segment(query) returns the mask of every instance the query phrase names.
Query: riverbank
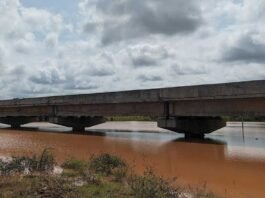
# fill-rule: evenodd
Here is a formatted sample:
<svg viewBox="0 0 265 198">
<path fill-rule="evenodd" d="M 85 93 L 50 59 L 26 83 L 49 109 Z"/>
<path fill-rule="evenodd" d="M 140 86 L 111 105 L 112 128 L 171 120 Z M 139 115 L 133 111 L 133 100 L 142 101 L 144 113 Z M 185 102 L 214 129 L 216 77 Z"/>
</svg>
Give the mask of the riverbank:
<svg viewBox="0 0 265 198">
<path fill-rule="evenodd" d="M 92 156 L 88 161 L 85 161 L 72 158 L 67 160 L 61 164 L 62 172 L 54 172 L 56 161 L 53 155 L 49 150 L 45 149 L 40 155 L 14 157 L 4 160 L 0 160 L 0 173 L 1 177 L 0 184 L 0 198 L 25 197 L 75 197 L 130 197 L 143 198 L 147 197 L 158 198 L 162 197 L 183 198 L 213 198 L 218 197 L 212 193 L 207 191 L 206 188 L 196 189 L 187 188 L 175 182 L 175 179 L 167 179 L 157 176 L 151 168 L 147 168 L 142 175 L 137 175 L 132 168 L 120 157 L 106 153 Z"/>
</svg>

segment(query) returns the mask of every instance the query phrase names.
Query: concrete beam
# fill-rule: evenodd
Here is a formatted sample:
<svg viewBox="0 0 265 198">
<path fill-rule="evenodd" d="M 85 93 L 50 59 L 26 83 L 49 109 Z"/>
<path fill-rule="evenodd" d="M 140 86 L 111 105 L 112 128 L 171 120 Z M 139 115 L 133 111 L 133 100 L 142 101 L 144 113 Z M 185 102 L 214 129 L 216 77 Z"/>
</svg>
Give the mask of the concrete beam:
<svg viewBox="0 0 265 198">
<path fill-rule="evenodd" d="M 6 124 L 11 126 L 11 128 L 15 129 L 20 128 L 21 125 L 26 124 L 31 122 L 35 122 L 39 120 L 38 119 L 37 117 L 26 117 L 20 116 L 22 117 L 0 117 L 0 123 Z"/>
<path fill-rule="evenodd" d="M 88 117 L 82 116 L 84 117 L 50 117 L 49 116 L 48 121 L 52 123 L 61 125 L 63 126 L 72 127 L 73 131 L 76 132 L 83 132 L 85 131 L 85 127 L 89 127 L 103 123 L 107 120 L 104 119 L 104 117 Z"/>
<path fill-rule="evenodd" d="M 217 130 L 226 126 L 226 122 L 221 118 L 219 117 L 163 117 L 158 120 L 158 127 L 162 128 L 176 132 L 185 134 L 186 139 L 187 138 L 203 138 L 205 133 L 206 134 L 207 134 Z"/>
</svg>

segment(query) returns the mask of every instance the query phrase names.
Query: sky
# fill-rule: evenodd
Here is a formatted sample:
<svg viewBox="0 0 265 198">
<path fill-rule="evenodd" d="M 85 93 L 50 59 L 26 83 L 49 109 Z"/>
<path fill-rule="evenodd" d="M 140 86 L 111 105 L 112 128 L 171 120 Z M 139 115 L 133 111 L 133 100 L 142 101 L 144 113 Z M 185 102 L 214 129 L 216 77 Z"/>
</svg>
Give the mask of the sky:
<svg viewBox="0 0 265 198">
<path fill-rule="evenodd" d="M 0 99 L 33 97 L 55 95 L 103 92 L 178 86 L 243 81 L 265 79 L 265 0 L 160 0 L 44 0 L 0 0 L 0 87 L 1 91 Z"/>
</svg>

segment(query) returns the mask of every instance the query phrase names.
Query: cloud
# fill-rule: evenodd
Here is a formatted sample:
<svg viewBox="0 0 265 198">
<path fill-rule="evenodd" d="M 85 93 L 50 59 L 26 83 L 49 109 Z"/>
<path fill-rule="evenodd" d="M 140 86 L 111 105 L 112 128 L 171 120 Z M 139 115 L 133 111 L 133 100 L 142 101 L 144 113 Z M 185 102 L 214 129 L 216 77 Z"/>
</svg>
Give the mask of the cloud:
<svg viewBox="0 0 265 198">
<path fill-rule="evenodd" d="M 34 8 L 27 8 L 21 7 L 20 10 L 21 16 L 23 17 L 23 21 L 27 27 L 28 28 L 37 32 L 47 32 L 45 31 L 54 32 L 59 32 L 62 30 L 63 26 L 63 19 L 61 15 L 57 14 L 53 14 L 50 12 L 45 10 Z"/>
<path fill-rule="evenodd" d="M 54 33 L 50 33 L 46 36 L 45 41 L 46 44 L 48 46 L 46 47 L 53 48 L 57 45 L 58 41 L 58 34 Z"/>
<path fill-rule="evenodd" d="M 4 68 L 4 53 L 2 49 L 1 48 L 0 46 L 0 69 L 3 70 Z M 1 72 L 0 74 L 1 76 Z"/>
<path fill-rule="evenodd" d="M 147 44 L 143 45 L 138 45 L 130 47 L 127 51 L 130 58 L 132 62 L 133 67 L 137 68 L 142 67 L 151 67 L 160 66 L 161 62 L 167 59 L 170 55 L 168 51 L 165 47 L 157 45 L 154 45 Z"/>
<path fill-rule="evenodd" d="M 56 85 L 65 82 L 66 80 L 63 76 L 62 77 L 56 69 L 51 69 L 53 70 L 41 70 L 39 74 L 35 76 L 35 75 L 30 77 L 29 80 L 34 83 L 39 84 L 40 84 L 47 85 L 45 84 L 52 85 Z"/>
<path fill-rule="evenodd" d="M 255 23 L 255 24 L 259 22 L 263 23 L 265 16 L 264 9 L 265 11 L 265 1 L 263 0 L 244 0 L 238 10 L 237 16 L 236 16 L 238 21 L 245 23 Z"/>
<path fill-rule="evenodd" d="M 161 76 L 157 75 L 150 75 L 146 74 L 142 74 L 138 76 L 137 79 L 143 82 L 150 81 L 162 81 L 163 79 Z"/>
<path fill-rule="evenodd" d="M 174 75 L 176 74 L 177 75 L 199 75 L 206 74 L 207 72 L 206 68 L 202 66 L 198 65 L 194 66 L 183 65 L 177 64 L 173 64 L 170 68 Z"/>
<path fill-rule="evenodd" d="M 18 65 L 9 71 L 9 75 L 18 77 L 18 78 L 25 75 L 26 74 L 25 67 L 24 65 Z"/>
<path fill-rule="evenodd" d="M 222 58 L 224 61 L 231 62 L 235 62 L 256 63 L 265 63 L 265 44 L 264 40 L 260 40 L 259 38 L 259 34 L 255 33 L 248 33 L 248 34 L 240 36 L 237 40 L 232 43 L 232 45 L 227 48 L 223 53 Z"/>
<path fill-rule="evenodd" d="M 0 11 L 2 15 L 0 19 L 0 36 L 0 77 L 1 98 L 23 97 L 83 93 L 114 91 L 185 85 L 247 80 L 264 79 L 265 74 L 264 65 L 265 61 L 264 0 L 229 1 L 198 0 L 148 0 L 144 1 L 136 0 L 89 0 L 71 1 L 71 7 L 56 1 L 32 1 L 12 0 L 0 0 Z"/>
<path fill-rule="evenodd" d="M 92 59 L 91 57 L 90 60 L 85 67 L 86 67 L 83 72 L 91 76 L 101 77 L 105 77 L 114 75 L 116 70 L 116 67 L 115 67 L 113 58 L 109 55 L 105 53 L 100 54 Z"/>
<path fill-rule="evenodd" d="M 0 33 L 7 39 L 11 40 L 25 38 L 29 32 L 36 34 L 39 36 L 48 32 L 58 33 L 63 30 L 63 18 L 58 14 L 53 14 L 48 11 L 40 9 L 32 8 L 27 8 L 23 7 L 19 0 L 2 0 L 0 4 L 0 11 L 3 17 L 0 18 L 0 22 L 1 26 L 6 28 L 1 28 Z"/>
<path fill-rule="evenodd" d="M 121 41 L 151 35 L 160 34 L 158 35 L 172 36 L 178 34 L 185 34 L 194 32 L 203 24 L 203 20 L 199 4 L 194 0 L 187 1 L 183 0 L 166 0 L 162 1 L 158 0 L 148 0 L 144 1 L 138 0 L 122 0 L 114 1 L 102 0 L 94 1 L 84 0 L 79 4 L 88 19 L 84 25 L 83 31 L 90 33 L 91 29 L 95 29 L 95 23 L 101 31 L 102 36 L 101 41 L 103 45 L 107 45 L 117 41 Z M 91 13 L 88 17 L 87 13 Z"/>
<path fill-rule="evenodd" d="M 65 89 L 74 90 L 96 90 L 98 87 L 99 86 L 94 83 L 88 80 L 78 80 L 73 83 L 66 83 L 64 86 Z"/>
<path fill-rule="evenodd" d="M 33 45 L 32 45 L 34 41 L 33 40 L 35 39 L 30 40 L 32 39 L 18 39 L 14 44 L 14 48 L 15 52 L 25 54 L 30 53 L 32 49 Z"/>
</svg>

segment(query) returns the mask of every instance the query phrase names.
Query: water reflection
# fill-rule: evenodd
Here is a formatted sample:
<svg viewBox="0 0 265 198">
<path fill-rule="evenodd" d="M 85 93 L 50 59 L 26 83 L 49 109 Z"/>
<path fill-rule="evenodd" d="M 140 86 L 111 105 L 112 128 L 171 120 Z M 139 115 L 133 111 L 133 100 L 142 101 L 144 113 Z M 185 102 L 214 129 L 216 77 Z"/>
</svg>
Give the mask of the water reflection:
<svg viewBox="0 0 265 198">
<path fill-rule="evenodd" d="M 207 144 L 211 144 L 224 145 L 228 144 L 226 142 L 221 140 L 209 138 L 210 137 L 207 137 L 203 139 L 190 139 L 182 138 L 178 138 L 172 141 L 177 142 L 181 142 L 192 143 Z"/>
</svg>

